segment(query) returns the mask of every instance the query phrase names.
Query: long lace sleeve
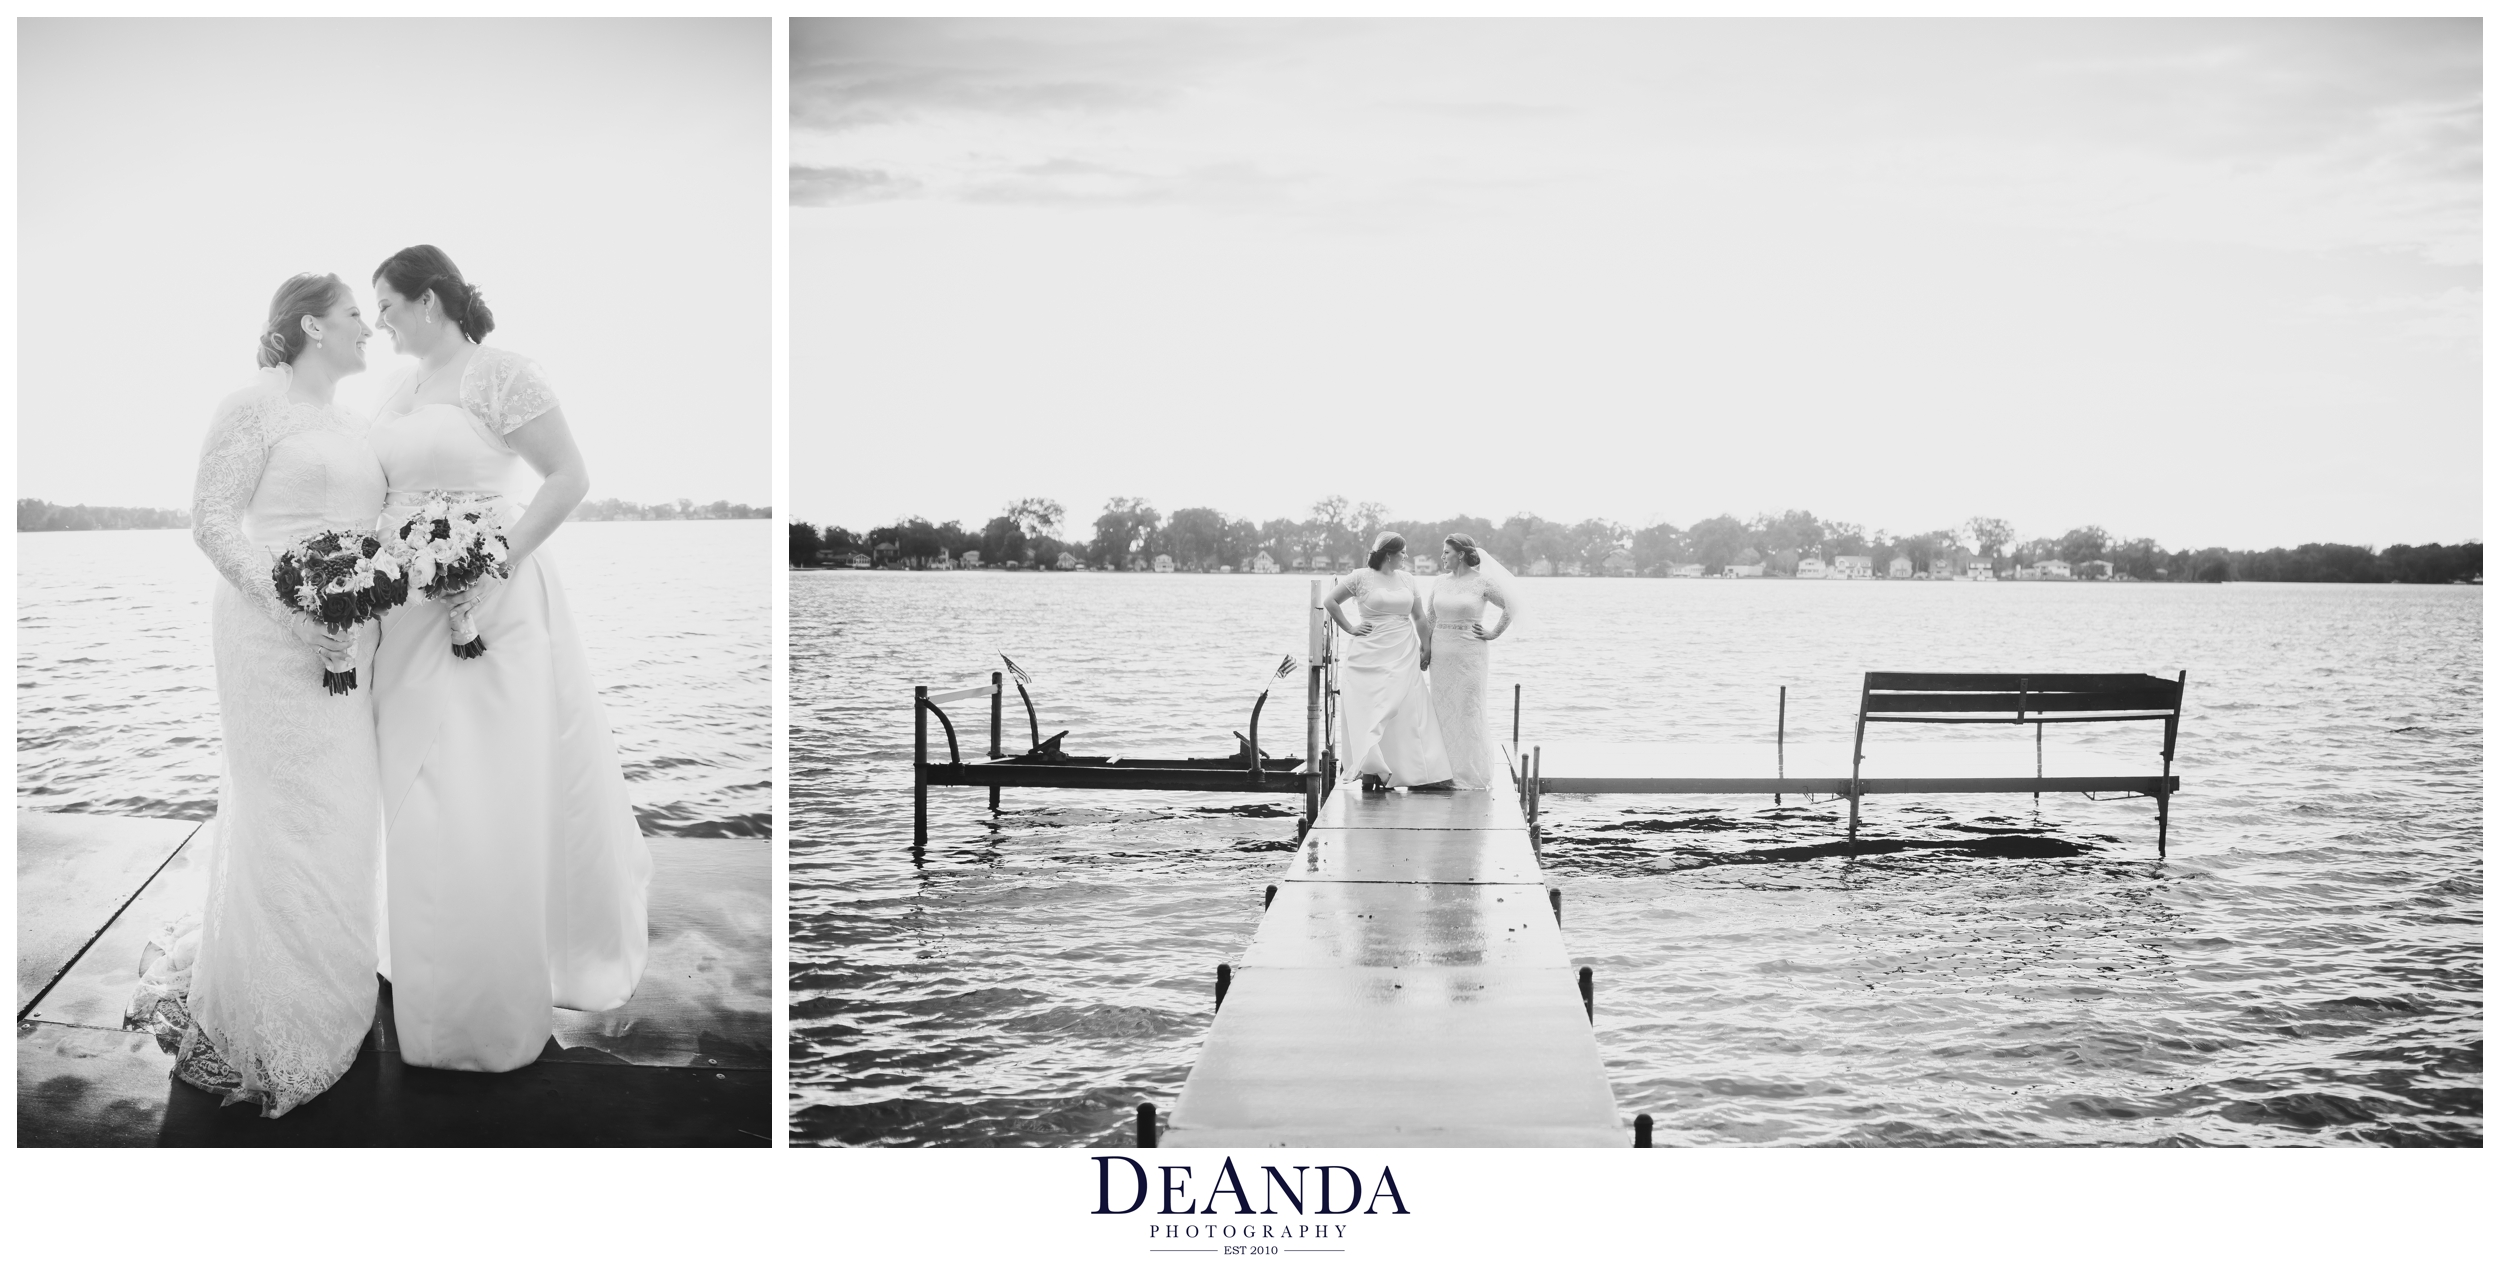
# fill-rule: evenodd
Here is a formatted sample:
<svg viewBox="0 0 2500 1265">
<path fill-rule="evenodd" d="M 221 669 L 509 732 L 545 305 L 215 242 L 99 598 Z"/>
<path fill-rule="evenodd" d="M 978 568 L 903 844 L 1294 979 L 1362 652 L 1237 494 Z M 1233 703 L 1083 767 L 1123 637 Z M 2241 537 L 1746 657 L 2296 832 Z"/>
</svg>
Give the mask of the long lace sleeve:
<svg viewBox="0 0 2500 1265">
<path fill-rule="evenodd" d="M 242 522 L 267 465 L 267 400 L 247 399 L 221 407 L 203 447 L 196 476 L 192 509 L 194 542 L 226 579 L 274 620 L 283 623 L 293 614 L 277 597 L 269 554 L 251 541 Z"/>
</svg>

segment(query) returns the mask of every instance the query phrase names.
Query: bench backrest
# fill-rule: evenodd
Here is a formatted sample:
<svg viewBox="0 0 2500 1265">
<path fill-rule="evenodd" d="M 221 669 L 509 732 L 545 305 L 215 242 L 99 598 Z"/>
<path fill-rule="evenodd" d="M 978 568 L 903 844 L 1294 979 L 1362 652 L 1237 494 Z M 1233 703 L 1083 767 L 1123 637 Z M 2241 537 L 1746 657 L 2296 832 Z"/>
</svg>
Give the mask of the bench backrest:
<svg viewBox="0 0 2500 1265">
<path fill-rule="evenodd" d="M 1921 723 L 2053 723 L 2082 721 L 2177 720 L 2185 681 L 2142 674 L 1903 673 L 1867 672 L 1862 697 L 1861 720 Z"/>
<path fill-rule="evenodd" d="M 2143 674 L 1906 673 L 1869 671 L 1865 676 L 1852 759 L 1853 775 L 1863 757 L 1866 729 L 1869 722 L 2033 724 L 2120 721 L 2160 721 L 2163 725 L 2162 757 L 2165 775 L 2174 756 L 2186 673 L 2170 679 Z"/>
</svg>

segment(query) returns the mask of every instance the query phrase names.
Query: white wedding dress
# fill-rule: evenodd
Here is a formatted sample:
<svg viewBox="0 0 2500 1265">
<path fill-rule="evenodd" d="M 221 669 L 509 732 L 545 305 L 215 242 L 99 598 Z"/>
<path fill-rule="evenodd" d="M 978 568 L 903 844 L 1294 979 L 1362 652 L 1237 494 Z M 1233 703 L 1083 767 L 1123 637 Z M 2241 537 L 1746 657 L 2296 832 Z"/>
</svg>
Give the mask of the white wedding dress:
<svg viewBox="0 0 2500 1265">
<path fill-rule="evenodd" d="M 1495 623 L 1487 609 L 1488 600 L 1509 607 L 1500 584 L 1480 570 L 1469 576 L 1442 576 L 1429 594 L 1434 653 L 1429 682 L 1433 707 L 1455 788 L 1472 790 L 1492 788 L 1504 765 L 1488 722 L 1490 643 L 1474 634 L 1475 623 Z"/>
<path fill-rule="evenodd" d="M 384 956 L 402 1059 L 412 1066 L 498 1072 L 534 1062 L 551 1037 L 554 1007 L 598 1012 L 625 1004 L 640 982 L 647 953 L 646 890 L 652 864 L 627 794 L 610 727 L 550 554 L 543 546 L 527 558 L 476 615 L 487 651 L 475 660 L 454 658 L 446 603 L 417 599 L 384 618 L 376 662 L 375 714 L 388 842 Z M 390 486 L 385 521 L 441 490 L 505 497 L 507 523 L 518 518 L 509 496 L 529 471 L 505 437 L 557 406 L 535 364 L 508 352 L 481 347 L 463 369 L 458 404 L 436 403 L 377 419 L 371 438 Z"/>
<path fill-rule="evenodd" d="M 1420 641 L 1410 616 L 1419 597 L 1413 586 L 1384 584 L 1378 573 L 1363 567 L 1345 577 L 1364 621 L 1373 625 L 1369 636 L 1342 638 L 1338 683 L 1340 777 L 1378 776 L 1391 785 L 1424 785 L 1448 780 L 1452 773 L 1420 665 Z"/>
<path fill-rule="evenodd" d="M 362 687 L 341 696 L 326 692 L 321 657 L 286 627 L 294 617 L 278 600 L 271 575 L 277 553 L 321 529 L 372 530 L 384 499 L 384 479 L 359 422 L 330 407 L 290 400 L 282 368 L 221 405 L 203 450 L 195 491 L 195 537 L 222 577 L 212 597 L 211 622 L 224 758 L 216 815 L 194 839 L 207 864 L 204 908 L 152 942 L 128 1021 L 153 1030 L 177 1055 L 176 1074 L 187 1082 L 277 1117 L 323 1092 L 346 1072 L 372 1024 L 378 995 L 375 939 L 382 826 L 370 671 L 360 671 Z M 360 669 L 373 638 L 368 628 L 359 639 Z"/>
</svg>

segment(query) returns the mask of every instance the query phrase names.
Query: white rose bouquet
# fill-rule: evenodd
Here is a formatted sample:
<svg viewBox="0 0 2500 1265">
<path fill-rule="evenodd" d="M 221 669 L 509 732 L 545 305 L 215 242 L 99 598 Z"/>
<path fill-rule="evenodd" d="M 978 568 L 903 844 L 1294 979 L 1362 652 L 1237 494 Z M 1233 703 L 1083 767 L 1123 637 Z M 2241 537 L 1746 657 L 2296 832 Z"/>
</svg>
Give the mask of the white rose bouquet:
<svg viewBox="0 0 2500 1265">
<path fill-rule="evenodd" d="M 486 577 L 505 578 L 510 547 L 499 518 L 495 498 L 444 493 L 436 495 L 389 532 L 386 549 L 397 556 L 409 583 L 426 598 L 438 600 L 455 595 Z M 455 613 L 451 622 L 453 654 L 460 659 L 481 657 L 488 648 L 472 617 Z"/>
</svg>

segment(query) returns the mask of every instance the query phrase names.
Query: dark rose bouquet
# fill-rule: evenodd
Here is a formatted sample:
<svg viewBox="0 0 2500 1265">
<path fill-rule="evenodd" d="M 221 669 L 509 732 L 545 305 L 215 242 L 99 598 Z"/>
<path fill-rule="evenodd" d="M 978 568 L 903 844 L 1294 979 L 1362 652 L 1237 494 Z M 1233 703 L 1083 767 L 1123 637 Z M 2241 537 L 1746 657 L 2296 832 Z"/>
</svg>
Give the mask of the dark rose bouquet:
<svg viewBox="0 0 2500 1265">
<path fill-rule="evenodd" d="M 447 598 L 488 577 L 505 578 L 509 546 L 497 513 L 498 499 L 439 492 L 392 530 L 385 549 L 396 556 L 409 582 L 428 599 Z M 456 614 L 450 620 L 454 656 L 471 660 L 485 654 L 487 646 L 470 615 Z"/>
<path fill-rule="evenodd" d="M 407 602 L 410 588 L 398 562 L 371 533 L 330 530 L 309 535 L 278 556 L 271 577 L 281 602 L 333 632 L 345 632 Z M 323 686 L 335 696 L 350 693 L 357 685 L 353 656 L 324 656 Z"/>
</svg>

